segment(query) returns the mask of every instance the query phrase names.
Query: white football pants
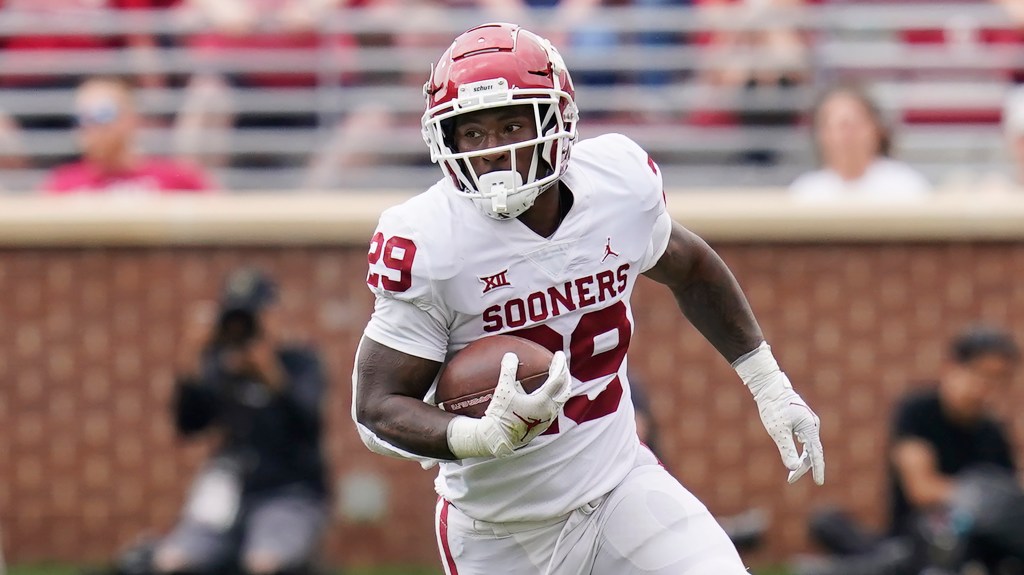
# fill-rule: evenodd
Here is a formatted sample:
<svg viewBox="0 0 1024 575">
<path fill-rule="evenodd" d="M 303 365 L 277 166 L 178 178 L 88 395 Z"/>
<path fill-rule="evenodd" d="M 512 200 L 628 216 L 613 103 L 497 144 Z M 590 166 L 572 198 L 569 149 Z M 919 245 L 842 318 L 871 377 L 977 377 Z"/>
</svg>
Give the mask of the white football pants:
<svg viewBox="0 0 1024 575">
<path fill-rule="evenodd" d="M 610 493 L 561 517 L 544 521 L 499 524 L 473 520 L 442 498 L 438 503 L 435 524 L 445 575 L 744 575 L 746 571 L 733 544 L 703 504 L 659 465 L 643 465 L 636 468 Z"/>
</svg>

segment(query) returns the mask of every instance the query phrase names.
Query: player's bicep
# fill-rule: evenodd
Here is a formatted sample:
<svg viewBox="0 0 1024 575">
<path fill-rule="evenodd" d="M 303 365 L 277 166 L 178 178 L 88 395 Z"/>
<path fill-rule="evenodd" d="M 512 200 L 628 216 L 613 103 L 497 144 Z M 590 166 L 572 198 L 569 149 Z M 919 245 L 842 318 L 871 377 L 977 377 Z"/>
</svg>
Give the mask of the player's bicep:
<svg viewBox="0 0 1024 575">
<path fill-rule="evenodd" d="M 414 303 L 380 295 L 376 300 L 373 314 L 364 331 L 364 335 L 384 345 L 409 355 L 442 362 L 446 357 L 449 334 L 447 315 L 437 306 Z"/>
<path fill-rule="evenodd" d="M 653 280 L 669 286 L 685 283 L 691 276 L 701 259 L 710 248 L 701 238 L 681 225 L 670 220 L 665 246 L 653 267 L 645 271 L 644 275 Z"/>
</svg>

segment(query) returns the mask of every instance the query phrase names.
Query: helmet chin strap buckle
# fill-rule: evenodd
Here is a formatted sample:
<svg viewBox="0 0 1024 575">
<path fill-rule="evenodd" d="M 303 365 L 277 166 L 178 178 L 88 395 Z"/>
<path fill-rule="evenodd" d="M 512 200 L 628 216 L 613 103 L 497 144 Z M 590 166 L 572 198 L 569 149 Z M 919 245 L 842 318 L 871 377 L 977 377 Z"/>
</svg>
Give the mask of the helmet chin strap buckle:
<svg viewBox="0 0 1024 575">
<path fill-rule="evenodd" d="M 486 198 L 490 198 L 490 210 L 497 214 L 508 214 L 510 210 L 508 206 L 508 196 L 521 188 L 523 184 L 521 175 L 517 171 L 509 170 L 490 172 L 479 177 L 480 193 Z"/>
</svg>

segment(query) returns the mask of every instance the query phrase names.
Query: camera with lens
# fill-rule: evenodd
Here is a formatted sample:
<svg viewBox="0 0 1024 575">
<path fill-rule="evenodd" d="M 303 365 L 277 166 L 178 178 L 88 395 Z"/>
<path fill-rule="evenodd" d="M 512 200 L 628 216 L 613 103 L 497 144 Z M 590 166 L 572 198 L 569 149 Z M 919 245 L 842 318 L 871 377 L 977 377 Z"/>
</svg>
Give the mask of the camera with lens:
<svg viewBox="0 0 1024 575">
<path fill-rule="evenodd" d="M 261 335 L 260 312 L 275 301 L 277 296 L 276 286 L 271 279 L 259 271 L 244 268 L 232 274 L 226 282 L 219 306 L 215 331 L 212 335 L 210 350 L 220 372 L 228 377 L 246 375 L 241 364 L 241 357 L 246 348 Z"/>
</svg>

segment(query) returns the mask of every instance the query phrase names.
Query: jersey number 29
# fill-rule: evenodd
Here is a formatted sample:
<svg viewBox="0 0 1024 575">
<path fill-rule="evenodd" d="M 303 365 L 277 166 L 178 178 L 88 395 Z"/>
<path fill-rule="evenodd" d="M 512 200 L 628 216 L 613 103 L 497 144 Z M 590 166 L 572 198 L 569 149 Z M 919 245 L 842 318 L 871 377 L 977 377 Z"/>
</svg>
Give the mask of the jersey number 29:
<svg viewBox="0 0 1024 575">
<path fill-rule="evenodd" d="M 366 282 L 373 287 L 379 287 L 392 292 L 404 292 L 412 286 L 412 266 L 417 247 L 412 240 L 397 236 L 390 237 L 386 241 L 382 232 L 376 232 L 372 238 L 368 255 L 369 270 Z M 398 278 L 394 278 L 396 271 Z"/>
</svg>

